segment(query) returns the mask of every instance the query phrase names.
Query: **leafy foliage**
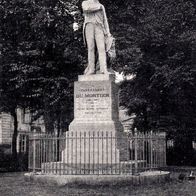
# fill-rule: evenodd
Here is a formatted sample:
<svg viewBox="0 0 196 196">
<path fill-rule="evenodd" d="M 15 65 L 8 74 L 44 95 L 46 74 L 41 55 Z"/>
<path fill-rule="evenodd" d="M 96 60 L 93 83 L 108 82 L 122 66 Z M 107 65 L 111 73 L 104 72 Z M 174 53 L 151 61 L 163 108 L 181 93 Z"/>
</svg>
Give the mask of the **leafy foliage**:
<svg viewBox="0 0 196 196">
<path fill-rule="evenodd" d="M 75 4 L 71 2 L 57 1 L 44 1 L 24 0 L 14 1 L 1 1 L 1 40 L 1 52 L 3 61 L 2 66 L 4 82 L 3 80 L 4 91 L 3 95 L 6 95 L 6 98 L 1 97 L 3 102 L 2 106 L 15 106 L 30 107 L 31 109 L 43 111 L 47 109 L 51 110 L 62 101 L 69 104 L 72 98 L 72 90 L 73 82 L 77 75 L 83 69 L 79 66 L 82 59 L 81 51 L 79 47 L 81 40 L 78 39 L 79 33 L 73 31 L 73 27 L 74 17 L 73 13 L 76 8 Z M 8 96 L 12 99 L 8 101 Z M 15 99 L 15 105 L 13 102 Z"/>
<path fill-rule="evenodd" d="M 191 164 L 192 149 L 192 141 L 196 139 L 196 88 L 195 59 L 195 46 L 196 40 L 195 33 L 195 14 L 196 6 L 195 1 L 189 0 L 138 0 L 140 1 L 131 0 L 117 1 L 113 2 L 109 0 L 105 2 L 108 9 L 108 13 L 111 17 L 112 32 L 115 36 L 117 40 L 118 59 L 114 67 L 117 70 L 122 71 L 127 75 L 132 75 L 134 79 L 124 81 L 121 86 L 121 93 L 120 95 L 121 105 L 128 108 L 128 114 L 135 113 L 136 117 L 134 124 L 140 131 L 146 131 L 151 130 L 158 131 L 162 130 L 168 132 L 168 137 L 174 139 L 177 153 L 181 152 L 179 162 Z"/>
<path fill-rule="evenodd" d="M 162 117 L 164 117 L 166 127 L 171 124 L 180 129 L 185 125 L 189 128 L 194 127 L 195 119 L 195 74 L 193 70 L 193 64 L 191 55 L 195 41 L 195 33 L 194 24 L 195 6 L 192 1 L 183 0 L 173 1 L 163 0 L 159 1 L 155 0 L 149 1 L 123 1 L 119 7 L 113 10 L 114 15 L 122 16 L 120 23 L 115 22 L 115 27 L 118 44 L 119 53 L 118 66 L 127 74 L 134 74 L 133 81 L 125 81 L 122 85 L 121 104 L 129 108 L 130 113 L 135 112 L 139 118 L 146 122 L 145 129 L 164 127 L 161 123 Z M 125 44 L 120 41 L 124 38 Z M 125 16 L 126 20 L 122 20 Z M 123 27 L 128 30 L 125 31 Z M 123 33 L 125 36 L 121 36 Z"/>
<path fill-rule="evenodd" d="M 62 115 L 69 122 L 72 116 L 64 111 L 69 111 L 72 106 L 73 82 L 77 75 L 81 72 L 82 50 L 80 50 L 81 40 L 79 40 L 80 35 L 78 31 L 73 30 L 74 15 L 73 11 L 78 7 L 71 1 L 60 1 L 56 0 L 52 1 L 44 0 L 40 1 L 32 0 L 14 0 L 10 1 L 0 0 L 0 33 L 1 81 L 0 91 L 1 93 L 1 100 L 0 105 L 1 111 L 9 112 L 14 118 L 13 150 L 13 154 L 16 159 L 17 117 L 16 111 L 17 107 L 28 108 L 33 112 L 37 111 L 34 120 L 41 115 L 45 116 L 46 130 L 52 133 L 54 122 L 58 121 L 60 125 L 64 125 Z M 61 111 L 65 113 L 63 115 Z"/>
</svg>

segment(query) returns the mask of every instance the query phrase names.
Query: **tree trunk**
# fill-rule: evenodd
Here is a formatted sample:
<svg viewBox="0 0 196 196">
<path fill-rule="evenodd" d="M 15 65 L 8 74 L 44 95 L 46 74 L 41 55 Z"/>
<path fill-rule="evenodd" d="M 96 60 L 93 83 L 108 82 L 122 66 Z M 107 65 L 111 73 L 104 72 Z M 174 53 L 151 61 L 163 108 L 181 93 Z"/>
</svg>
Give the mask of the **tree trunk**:
<svg viewBox="0 0 196 196">
<path fill-rule="evenodd" d="M 149 125 L 148 120 L 148 116 L 147 109 L 146 106 L 143 110 L 144 122 L 144 133 L 148 132 L 149 131 L 148 128 L 149 128 L 148 123 Z"/>
<path fill-rule="evenodd" d="M 18 125 L 17 116 L 16 109 L 12 111 L 11 114 L 14 120 L 14 132 L 12 138 L 12 155 L 14 167 L 16 170 L 18 166 L 18 162 L 17 149 L 17 143 L 18 129 Z"/>
<path fill-rule="evenodd" d="M 44 121 L 45 125 L 46 133 L 53 134 L 54 132 L 54 115 L 52 109 L 51 111 L 51 107 L 50 105 L 47 96 L 44 100 Z"/>
<path fill-rule="evenodd" d="M 57 161 L 61 160 L 60 159 L 60 137 L 59 139 L 61 131 L 61 126 L 60 125 L 61 121 L 60 117 L 58 117 L 57 122 Z"/>
<path fill-rule="evenodd" d="M 176 155 L 175 154 L 176 161 L 178 165 L 193 165 L 193 156 L 194 154 L 193 147 L 192 143 L 193 139 L 191 135 L 192 134 L 178 134 L 178 135 L 175 139 L 174 148 Z"/>
</svg>

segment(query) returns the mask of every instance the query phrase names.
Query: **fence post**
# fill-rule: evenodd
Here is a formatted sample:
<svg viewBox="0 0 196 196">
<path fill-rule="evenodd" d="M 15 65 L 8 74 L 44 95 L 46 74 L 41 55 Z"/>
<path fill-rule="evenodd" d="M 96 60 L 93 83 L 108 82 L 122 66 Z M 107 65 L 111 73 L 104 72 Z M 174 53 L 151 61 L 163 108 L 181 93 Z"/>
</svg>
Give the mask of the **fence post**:
<svg viewBox="0 0 196 196">
<path fill-rule="evenodd" d="M 153 165 L 153 133 L 151 129 L 150 136 L 150 169 L 152 169 Z"/>
<path fill-rule="evenodd" d="M 167 165 L 167 152 L 166 139 L 166 133 L 164 133 L 164 167 L 168 166 Z"/>
<path fill-rule="evenodd" d="M 163 156 L 163 160 L 161 164 L 161 166 L 165 167 L 166 165 L 166 155 L 167 145 L 166 147 L 167 142 L 166 138 L 166 134 L 167 133 L 163 132 L 160 137 L 163 137 L 161 138 L 162 140 L 163 145 L 162 143 L 163 152 L 162 150 Z"/>
<path fill-rule="evenodd" d="M 21 152 L 21 148 L 22 144 L 20 147 L 20 142 L 21 140 L 22 141 L 21 134 L 19 132 L 17 136 L 17 141 L 15 142 L 17 142 L 16 146 L 17 150 L 17 153 L 20 153 Z M 21 142 L 21 143 L 22 143 L 22 142 Z"/>
<path fill-rule="evenodd" d="M 36 144 L 35 135 L 36 131 L 34 128 L 33 135 L 33 173 L 35 173 L 36 161 L 36 154 L 35 156 L 36 152 Z"/>
<path fill-rule="evenodd" d="M 135 173 L 139 172 L 138 171 L 138 139 L 137 128 L 134 129 L 135 140 L 134 145 L 135 143 L 134 148 L 135 162 Z"/>
</svg>

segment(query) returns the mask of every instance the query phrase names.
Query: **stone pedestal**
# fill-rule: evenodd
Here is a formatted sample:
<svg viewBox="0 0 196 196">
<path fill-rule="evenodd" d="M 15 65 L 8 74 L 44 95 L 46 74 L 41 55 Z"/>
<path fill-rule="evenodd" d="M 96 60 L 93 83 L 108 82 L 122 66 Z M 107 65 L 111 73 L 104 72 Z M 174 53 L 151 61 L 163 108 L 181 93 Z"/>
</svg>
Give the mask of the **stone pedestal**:
<svg viewBox="0 0 196 196">
<path fill-rule="evenodd" d="M 118 86 L 114 83 L 114 79 L 115 79 L 113 74 L 109 75 L 98 74 L 94 75 L 84 76 L 79 76 L 79 81 L 74 83 L 74 121 L 70 124 L 69 129 L 71 131 L 76 131 L 80 132 L 87 131 L 123 131 L 122 125 L 119 121 L 118 102 Z"/>
<path fill-rule="evenodd" d="M 71 123 L 69 127 L 69 131 L 67 134 L 67 138 L 66 147 L 63 153 L 63 162 L 70 163 L 89 163 L 87 164 L 94 163 L 92 164 L 99 163 L 105 164 L 112 163 L 118 163 L 127 160 L 129 155 L 128 152 L 128 144 L 125 135 L 123 131 L 123 126 L 119 120 L 118 99 L 118 87 L 115 83 L 115 74 L 97 74 L 87 76 L 83 75 L 79 77 L 78 81 L 74 85 L 74 119 Z"/>
</svg>

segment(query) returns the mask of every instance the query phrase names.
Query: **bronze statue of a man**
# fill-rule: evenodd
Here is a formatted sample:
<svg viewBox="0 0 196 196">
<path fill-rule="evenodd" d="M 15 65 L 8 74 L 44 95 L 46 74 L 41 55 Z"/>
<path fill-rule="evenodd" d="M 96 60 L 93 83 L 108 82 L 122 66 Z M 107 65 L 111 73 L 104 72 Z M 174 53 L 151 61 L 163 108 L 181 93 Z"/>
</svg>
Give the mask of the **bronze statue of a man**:
<svg viewBox="0 0 196 196">
<path fill-rule="evenodd" d="M 107 68 L 106 51 L 107 53 L 108 48 L 107 44 L 109 39 L 111 36 L 110 32 L 107 18 L 104 6 L 100 4 L 99 0 L 86 0 L 82 2 L 82 7 L 84 15 L 84 22 L 83 29 L 84 41 L 86 45 L 87 43 L 88 53 L 88 65 L 84 72 L 85 76 L 86 75 L 94 74 L 96 72 L 95 51 L 95 47 L 97 48 L 98 56 L 98 61 L 100 68 L 100 73 L 104 74 L 108 73 Z"/>
</svg>

